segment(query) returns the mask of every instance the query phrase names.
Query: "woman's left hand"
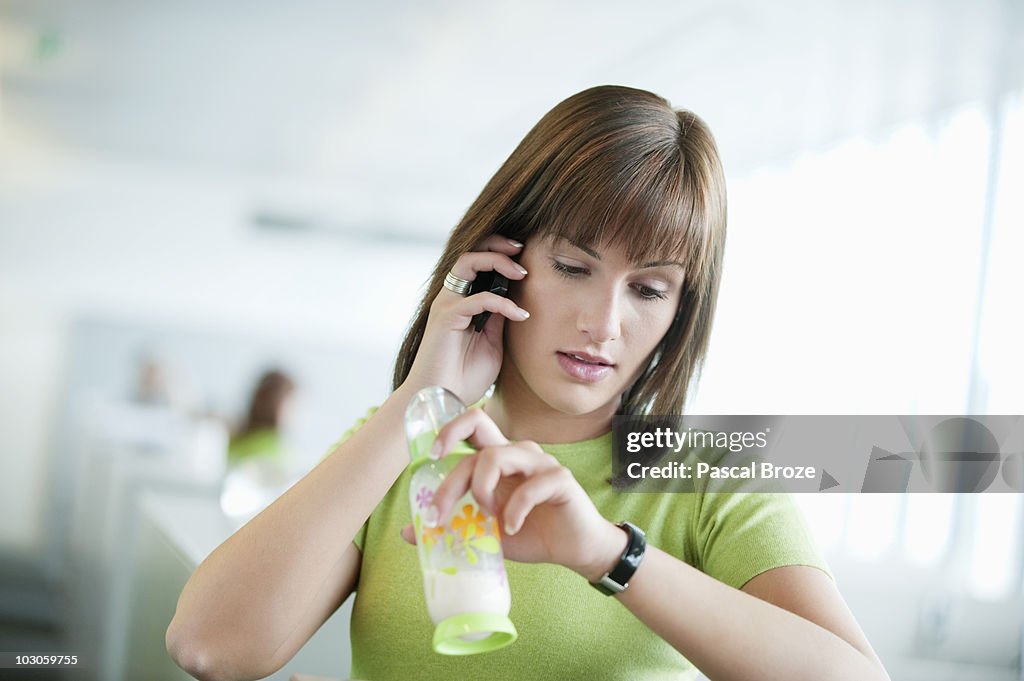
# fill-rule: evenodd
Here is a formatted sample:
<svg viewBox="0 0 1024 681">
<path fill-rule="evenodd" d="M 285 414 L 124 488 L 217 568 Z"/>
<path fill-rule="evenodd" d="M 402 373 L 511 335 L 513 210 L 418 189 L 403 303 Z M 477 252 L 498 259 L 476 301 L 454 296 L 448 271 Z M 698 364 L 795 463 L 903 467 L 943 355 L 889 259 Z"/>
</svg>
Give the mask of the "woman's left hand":
<svg viewBox="0 0 1024 681">
<path fill-rule="evenodd" d="M 591 581 L 597 581 L 618 559 L 626 545 L 626 534 L 602 516 L 569 470 L 531 441 L 509 442 L 488 415 L 476 407 L 455 418 L 439 431 L 435 444 L 442 456 L 464 439 L 478 451 L 461 459 L 434 493 L 433 502 L 441 519 L 447 519 L 453 505 L 470 490 L 481 509 L 497 518 L 502 531 L 502 548 L 506 558 L 522 562 L 545 562 L 563 565 L 579 573 Z M 409 543 L 416 543 L 410 524 L 402 533 Z"/>
</svg>

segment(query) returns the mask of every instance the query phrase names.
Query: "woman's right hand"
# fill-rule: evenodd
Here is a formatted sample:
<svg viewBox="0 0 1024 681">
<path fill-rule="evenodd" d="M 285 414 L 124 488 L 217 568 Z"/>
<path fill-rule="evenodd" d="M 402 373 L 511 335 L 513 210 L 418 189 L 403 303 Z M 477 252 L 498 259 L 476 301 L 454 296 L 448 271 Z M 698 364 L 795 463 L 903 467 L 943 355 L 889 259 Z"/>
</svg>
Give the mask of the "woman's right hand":
<svg viewBox="0 0 1024 681">
<path fill-rule="evenodd" d="M 529 314 L 510 299 L 486 291 L 468 296 L 458 294 L 442 286 L 432 303 L 424 333 L 406 383 L 418 388 L 430 385 L 440 385 L 454 392 L 468 405 L 479 400 L 496 379 L 502 363 L 504 323 L 506 319 L 517 322 L 527 319 Z M 511 258 L 519 254 L 523 245 L 499 235 L 491 235 L 476 250 L 461 254 L 451 269 L 453 275 L 472 282 L 479 272 L 496 271 L 512 280 L 522 280 L 527 272 Z M 485 311 L 492 313 L 481 333 L 474 332 L 471 325 L 472 316 Z"/>
</svg>

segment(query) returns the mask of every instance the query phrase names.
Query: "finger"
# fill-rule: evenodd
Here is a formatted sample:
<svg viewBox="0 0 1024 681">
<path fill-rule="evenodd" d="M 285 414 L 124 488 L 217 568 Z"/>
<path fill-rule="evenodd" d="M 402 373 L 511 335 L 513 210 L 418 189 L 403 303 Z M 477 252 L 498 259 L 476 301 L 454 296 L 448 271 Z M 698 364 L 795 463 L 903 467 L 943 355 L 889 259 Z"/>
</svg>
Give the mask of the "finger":
<svg viewBox="0 0 1024 681">
<path fill-rule="evenodd" d="M 501 478 L 516 475 L 528 477 L 558 465 L 556 460 L 543 452 L 534 452 L 520 445 L 486 447 L 476 454 L 464 458 L 451 470 L 442 484 L 435 490 L 432 501 L 437 509 L 440 518 L 446 518 L 449 511 L 466 492 L 472 491 L 475 499 L 487 509 L 493 509 L 494 492 Z M 484 476 L 477 481 L 478 474 Z"/>
<path fill-rule="evenodd" d="M 414 545 L 417 543 L 417 538 L 415 532 L 414 526 L 410 523 L 402 528 L 401 533 L 402 538 L 408 543 Z"/>
<path fill-rule="evenodd" d="M 452 319 L 452 330 L 463 330 L 468 328 L 474 315 L 487 311 L 498 314 L 513 321 L 524 321 L 529 318 L 530 313 L 509 299 L 490 292 L 482 292 L 465 298 L 455 306 L 455 315 Z"/>
<path fill-rule="evenodd" d="M 500 346 L 503 340 L 503 336 L 505 320 L 505 316 L 500 314 L 491 314 L 485 323 L 482 332 L 486 338 L 497 346 Z"/>
<path fill-rule="evenodd" d="M 548 469 L 533 476 L 515 489 L 506 502 L 503 515 L 506 534 L 512 535 L 519 531 L 531 511 L 541 504 L 556 501 L 565 501 L 569 499 L 574 478 L 567 468 L 559 467 Z"/>
<path fill-rule="evenodd" d="M 508 444 L 508 440 L 490 417 L 481 409 L 476 407 L 467 410 L 450 421 L 439 430 L 436 437 L 433 454 L 438 457 L 442 456 L 453 449 L 457 443 L 464 441 L 468 442 L 477 450 L 490 446 Z"/>
<path fill-rule="evenodd" d="M 442 483 L 434 492 L 431 503 L 436 508 L 438 523 L 443 524 L 447 523 L 452 506 L 468 491 L 473 470 L 476 460 L 476 456 L 464 456 L 448 473 Z"/>
<path fill-rule="evenodd" d="M 473 249 L 475 251 L 491 251 L 503 253 L 506 255 L 513 256 L 517 255 L 523 247 L 522 243 L 498 234 L 493 234 L 486 238 Z"/>
<path fill-rule="evenodd" d="M 502 446 L 490 446 L 479 450 L 475 456 L 477 460 L 471 475 L 470 490 L 479 505 L 492 514 L 496 511 L 495 494 L 501 478 L 516 475 L 529 476 L 558 464 L 543 452 L 535 452 L 519 444 L 510 444 Z"/>
<path fill-rule="evenodd" d="M 491 271 L 496 271 L 513 280 L 520 280 L 526 276 L 527 272 L 522 266 L 512 260 L 509 256 L 499 252 L 486 251 L 482 252 L 476 251 L 472 251 L 461 254 L 451 269 L 451 273 L 459 278 L 471 281 L 475 280 L 478 272 Z"/>
<path fill-rule="evenodd" d="M 496 448 L 486 448 L 480 451 L 474 456 L 477 460 L 469 482 L 471 494 L 485 513 L 493 516 L 495 512 L 494 495 L 502 475 L 500 464 L 494 457 Z"/>
</svg>

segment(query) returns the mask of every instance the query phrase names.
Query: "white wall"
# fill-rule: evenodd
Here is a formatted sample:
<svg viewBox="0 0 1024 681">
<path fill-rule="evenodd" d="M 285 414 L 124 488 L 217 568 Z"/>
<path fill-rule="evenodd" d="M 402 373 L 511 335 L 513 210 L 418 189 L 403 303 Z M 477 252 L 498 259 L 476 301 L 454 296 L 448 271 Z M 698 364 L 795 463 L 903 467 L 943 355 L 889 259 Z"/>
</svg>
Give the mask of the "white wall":
<svg viewBox="0 0 1024 681">
<path fill-rule="evenodd" d="M 272 182 L 220 177 L 67 155 L 0 145 L 0 431 L 4 438 L 0 467 L 0 549 L 37 555 L 43 550 L 48 498 L 52 490 L 57 402 L 68 387 L 63 374 L 70 328 L 85 317 L 139 329 L 174 330 L 266 344 L 312 348 L 327 355 L 351 356 L 363 384 L 370 365 L 379 376 L 373 386 L 352 386 L 378 396 L 388 381 L 387 367 L 438 252 L 431 249 L 375 245 L 321 235 L 304 239 L 250 232 L 246 221 L 251 197 L 262 194 Z"/>
</svg>

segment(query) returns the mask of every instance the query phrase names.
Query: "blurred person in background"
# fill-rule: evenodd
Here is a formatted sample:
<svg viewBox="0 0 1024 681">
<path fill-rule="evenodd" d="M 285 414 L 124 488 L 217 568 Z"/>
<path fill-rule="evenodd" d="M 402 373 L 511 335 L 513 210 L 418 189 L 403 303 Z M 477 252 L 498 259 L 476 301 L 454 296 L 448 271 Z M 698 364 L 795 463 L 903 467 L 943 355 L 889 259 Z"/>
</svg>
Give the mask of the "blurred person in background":
<svg viewBox="0 0 1024 681">
<path fill-rule="evenodd" d="M 182 366 L 160 351 L 150 348 L 144 348 L 137 354 L 134 382 L 130 390 L 129 400 L 138 405 L 166 408 L 184 415 L 197 413 L 203 397 L 191 378 L 187 366 Z"/>
<path fill-rule="evenodd" d="M 168 370 L 164 363 L 151 354 L 146 353 L 142 355 L 139 361 L 138 380 L 134 394 L 134 401 L 141 404 L 169 406 L 175 402 L 172 396 L 171 379 Z"/>
<path fill-rule="evenodd" d="M 296 391 L 296 383 L 281 370 L 275 369 L 264 372 L 251 396 L 246 416 L 239 429 L 232 436 L 228 450 L 228 465 L 233 468 L 244 461 L 262 458 L 285 467 L 289 466 L 289 453 L 282 437 L 282 431 L 290 413 L 290 407 Z"/>
<path fill-rule="evenodd" d="M 293 379 L 280 369 L 271 369 L 262 374 L 252 394 L 244 420 L 231 439 L 227 451 L 227 469 L 221 499 L 222 508 L 229 516 L 245 519 L 262 508 L 283 491 L 289 482 L 296 463 L 284 436 L 297 388 Z"/>
</svg>

